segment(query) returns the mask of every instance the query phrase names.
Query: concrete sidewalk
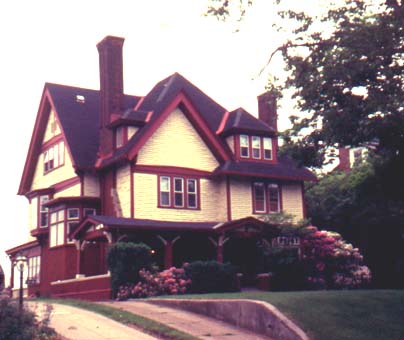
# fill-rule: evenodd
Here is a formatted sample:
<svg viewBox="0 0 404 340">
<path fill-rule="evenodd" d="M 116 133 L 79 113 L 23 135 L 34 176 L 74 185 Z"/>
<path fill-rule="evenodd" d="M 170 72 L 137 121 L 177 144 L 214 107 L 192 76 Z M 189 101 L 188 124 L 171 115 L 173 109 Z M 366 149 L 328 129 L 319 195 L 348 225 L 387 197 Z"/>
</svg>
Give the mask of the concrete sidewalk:
<svg viewBox="0 0 404 340">
<path fill-rule="evenodd" d="M 95 313 L 81 309 L 69 306 L 56 304 L 52 304 L 52 310 L 50 320 L 50 327 L 54 328 L 57 333 L 70 340 L 156 340 L 159 339 L 132 328 Z M 47 304 L 39 302 L 29 302 L 28 306 L 38 317 L 40 321 L 46 313 Z"/>
<path fill-rule="evenodd" d="M 200 339 L 221 340 L 269 340 L 270 338 L 257 334 L 248 331 L 234 326 L 230 324 L 195 313 L 189 312 L 183 310 L 160 306 L 140 301 L 121 301 L 101 302 L 104 304 L 130 312 L 165 324 L 171 327 L 192 335 Z"/>
</svg>

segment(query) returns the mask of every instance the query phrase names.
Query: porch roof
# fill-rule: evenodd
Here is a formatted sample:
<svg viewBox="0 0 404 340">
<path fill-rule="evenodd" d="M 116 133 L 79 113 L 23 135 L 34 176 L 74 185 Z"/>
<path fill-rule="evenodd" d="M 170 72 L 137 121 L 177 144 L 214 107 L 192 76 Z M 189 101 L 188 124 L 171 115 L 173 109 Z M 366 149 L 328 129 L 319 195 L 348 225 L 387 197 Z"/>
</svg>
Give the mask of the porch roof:
<svg viewBox="0 0 404 340">
<path fill-rule="evenodd" d="M 189 222 L 167 221 L 144 219 L 138 219 L 97 215 L 92 216 L 87 216 L 77 227 L 71 234 L 72 238 L 78 239 L 92 226 L 102 225 L 102 227 L 96 229 L 99 231 L 110 231 L 120 229 L 124 229 L 130 231 L 167 231 L 184 232 L 188 231 L 199 232 L 209 232 L 219 234 L 235 229 L 239 228 L 245 225 L 253 225 L 261 227 L 266 226 L 272 226 L 251 216 L 241 219 L 223 222 Z"/>
</svg>

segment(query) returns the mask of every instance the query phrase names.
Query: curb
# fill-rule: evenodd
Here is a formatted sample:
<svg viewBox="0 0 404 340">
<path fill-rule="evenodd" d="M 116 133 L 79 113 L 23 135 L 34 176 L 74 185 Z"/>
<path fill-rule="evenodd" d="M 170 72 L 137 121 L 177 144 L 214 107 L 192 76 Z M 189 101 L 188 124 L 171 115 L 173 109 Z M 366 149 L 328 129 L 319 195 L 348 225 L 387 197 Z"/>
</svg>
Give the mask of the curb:
<svg viewBox="0 0 404 340">
<path fill-rule="evenodd" d="M 144 302 L 170 307 L 177 308 L 204 315 L 227 322 L 236 326 L 247 329 L 253 332 L 266 335 L 275 339 L 284 340 L 311 340 L 304 331 L 275 307 L 267 302 L 243 299 L 198 300 L 166 299 L 148 299 Z"/>
</svg>

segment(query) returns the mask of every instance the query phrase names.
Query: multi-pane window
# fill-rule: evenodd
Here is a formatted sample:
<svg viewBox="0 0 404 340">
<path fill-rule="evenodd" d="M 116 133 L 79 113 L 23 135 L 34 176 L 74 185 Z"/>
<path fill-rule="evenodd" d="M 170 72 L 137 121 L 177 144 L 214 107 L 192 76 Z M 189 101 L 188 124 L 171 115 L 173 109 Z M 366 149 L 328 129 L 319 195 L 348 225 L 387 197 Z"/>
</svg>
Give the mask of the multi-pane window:
<svg viewBox="0 0 404 340">
<path fill-rule="evenodd" d="M 189 178 L 176 176 L 173 177 L 169 176 L 159 176 L 159 207 L 179 208 L 196 209 L 199 207 L 198 196 L 198 180 L 193 178 Z"/>
<path fill-rule="evenodd" d="M 272 139 L 269 137 L 253 136 L 243 135 L 239 135 L 239 157 L 256 160 L 273 160 L 273 154 L 272 150 L 273 148 L 272 143 Z"/>
<path fill-rule="evenodd" d="M 39 215 L 40 219 L 39 222 L 39 226 L 42 228 L 48 227 L 48 209 L 45 205 L 49 200 L 49 196 L 47 195 L 43 195 L 45 196 L 40 196 L 39 201 Z"/>
<path fill-rule="evenodd" d="M 264 159 L 271 160 L 272 158 L 272 139 L 267 137 L 264 137 L 263 140 L 263 153 Z"/>
<path fill-rule="evenodd" d="M 257 136 L 252 136 L 252 157 L 255 159 L 260 159 L 261 157 L 261 137 Z"/>
<path fill-rule="evenodd" d="M 67 209 L 67 235 L 69 235 L 78 224 L 80 216 L 80 212 L 78 208 L 71 208 Z M 72 242 L 72 241 L 68 236 L 68 242 Z"/>
<path fill-rule="evenodd" d="M 166 176 L 161 176 L 160 179 L 159 196 L 159 200 L 160 206 L 164 207 L 168 207 L 171 205 L 170 198 L 171 185 L 170 184 L 170 177 Z"/>
<path fill-rule="evenodd" d="M 50 171 L 63 165 L 64 163 L 64 142 L 62 141 L 58 143 L 53 145 L 44 152 L 44 157 L 43 155 L 44 163 L 44 172 L 46 173 Z"/>
<path fill-rule="evenodd" d="M 65 234 L 65 218 L 64 209 L 63 209 L 50 213 L 50 232 L 49 243 L 50 247 L 53 247 L 64 244 Z"/>
<path fill-rule="evenodd" d="M 247 135 L 240 135 L 240 156 L 244 158 L 248 158 L 249 156 L 249 136 Z"/>
<path fill-rule="evenodd" d="M 28 282 L 32 284 L 36 284 L 40 283 L 40 256 L 33 256 L 28 259 Z"/>
<path fill-rule="evenodd" d="M 253 193 L 253 212 L 259 214 L 280 212 L 281 208 L 280 197 L 280 192 L 278 184 L 261 182 L 254 182 L 252 187 Z"/>
</svg>

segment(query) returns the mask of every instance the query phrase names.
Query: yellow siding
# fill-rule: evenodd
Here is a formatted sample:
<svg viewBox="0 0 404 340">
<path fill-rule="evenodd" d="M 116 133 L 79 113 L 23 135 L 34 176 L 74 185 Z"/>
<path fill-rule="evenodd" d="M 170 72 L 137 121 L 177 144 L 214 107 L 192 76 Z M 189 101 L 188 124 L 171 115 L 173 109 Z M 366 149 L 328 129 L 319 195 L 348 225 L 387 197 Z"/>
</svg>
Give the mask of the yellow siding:
<svg viewBox="0 0 404 340">
<path fill-rule="evenodd" d="M 259 217 L 263 215 L 257 214 L 253 214 L 253 208 L 252 195 L 251 182 L 231 179 L 231 197 L 232 215 L 232 219 L 237 219 L 249 216 Z M 295 220 L 299 220 L 303 218 L 303 206 L 301 188 L 300 184 L 281 184 L 282 198 L 282 207 L 284 212 L 295 216 Z"/>
<path fill-rule="evenodd" d="M 84 177 L 84 189 L 83 191 L 85 196 L 94 197 L 100 197 L 100 185 L 98 176 L 91 174 L 85 174 Z"/>
<path fill-rule="evenodd" d="M 128 129 L 128 141 L 138 130 L 138 128 L 137 127 L 129 126 Z"/>
<path fill-rule="evenodd" d="M 76 185 L 69 187 L 64 190 L 58 192 L 54 194 L 54 198 L 63 197 L 71 197 L 80 196 L 81 192 L 81 186 L 80 184 L 76 184 Z"/>
<path fill-rule="evenodd" d="M 31 190 L 46 188 L 52 185 L 74 177 L 76 176 L 69 154 L 65 148 L 64 158 L 65 157 L 64 165 L 51 171 L 44 175 L 43 168 L 43 157 L 44 157 L 43 153 L 39 156 L 35 171 L 31 188 Z"/>
<path fill-rule="evenodd" d="M 231 206 L 232 218 L 233 220 L 243 218 L 249 216 L 253 216 L 252 196 L 251 189 L 251 181 L 244 181 L 232 179 L 230 180 L 231 200 Z"/>
<path fill-rule="evenodd" d="M 234 142 L 234 136 L 230 136 L 226 138 L 226 141 L 228 145 L 233 153 L 233 154 L 235 153 Z"/>
<path fill-rule="evenodd" d="M 300 184 L 283 184 L 282 187 L 283 209 L 284 213 L 292 214 L 295 218 L 296 221 L 303 218 L 303 212 L 302 189 Z"/>
<path fill-rule="evenodd" d="M 117 171 L 117 187 L 116 187 L 122 213 L 122 217 L 130 217 L 130 182 L 131 170 L 129 165 L 119 168 Z"/>
<path fill-rule="evenodd" d="M 184 167 L 210 171 L 214 170 L 218 165 L 217 161 L 192 125 L 185 116 L 182 111 L 177 108 L 172 112 L 141 149 L 139 152 L 137 164 L 148 165 L 159 165 Z"/>
<path fill-rule="evenodd" d="M 200 188 L 201 210 L 158 208 L 158 194 L 157 187 L 158 176 L 153 174 L 134 173 L 135 202 L 135 217 L 149 219 L 173 221 L 224 221 L 226 218 L 226 196 L 221 193 L 225 190 L 225 183 L 218 183 L 205 179 L 200 179 Z"/>
<path fill-rule="evenodd" d="M 31 199 L 29 206 L 28 215 L 29 219 L 29 230 L 35 229 L 37 227 L 38 215 L 38 199 L 39 198 L 35 197 Z"/>
<path fill-rule="evenodd" d="M 50 113 L 45 132 L 43 142 L 46 142 L 52 138 L 61 134 L 61 130 L 59 125 L 56 120 L 56 115 L 54 111 L 52 110 Z"/>
</svg>

